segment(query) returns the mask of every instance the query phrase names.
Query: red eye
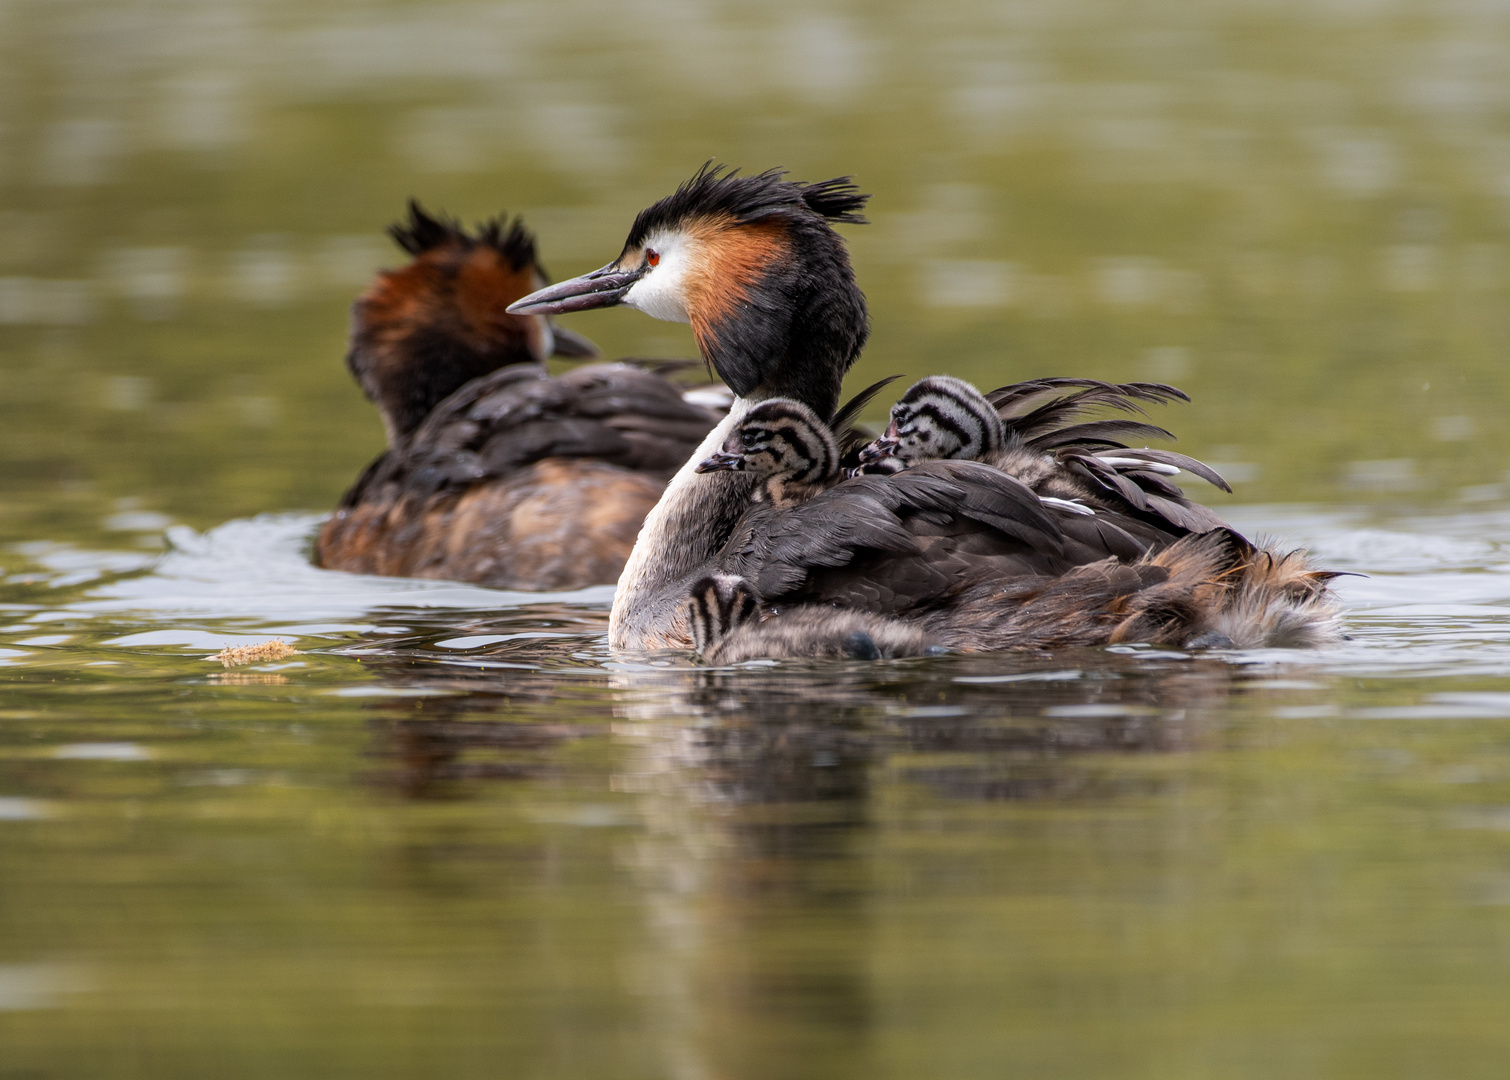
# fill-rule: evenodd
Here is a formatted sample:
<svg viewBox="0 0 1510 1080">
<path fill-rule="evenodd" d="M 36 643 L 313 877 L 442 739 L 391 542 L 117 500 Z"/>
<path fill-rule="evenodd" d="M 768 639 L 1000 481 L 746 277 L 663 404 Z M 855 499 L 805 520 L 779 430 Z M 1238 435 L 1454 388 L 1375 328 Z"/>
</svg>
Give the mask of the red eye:
<svg viewBox="0 0 1510 1080">
<path fill-rule="evenodd" d="M 646 256 L 646 260 L 649 266 L 653 267 L 657 266 L 660 260 L 660 254 L 656 251 L 647 249 Z"/>
</svg>

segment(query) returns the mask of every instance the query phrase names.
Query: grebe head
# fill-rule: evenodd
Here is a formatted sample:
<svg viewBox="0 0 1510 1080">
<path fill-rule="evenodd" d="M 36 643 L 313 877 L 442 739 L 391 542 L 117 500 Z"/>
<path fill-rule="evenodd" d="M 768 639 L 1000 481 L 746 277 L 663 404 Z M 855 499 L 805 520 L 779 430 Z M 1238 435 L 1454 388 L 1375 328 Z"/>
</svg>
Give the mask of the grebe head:
<svg viewBox="0 0 1510 1080">
<path fill-rule="evenodd" d="M 817 484 L 833 479 L 839 470 L 840 452 L 832 432 L 811 409 L 794 399 L 777 398 L 764 401 L 753 407 L 730 433 L 721 450 L 696 465 L 697 472 L 747 471 L 766 485 Z"/>
<path fill-rule="evenodd" d="M 510 312 L 556 314 L 617 305 L 631 306 L 656 318 L 690 323 L 702 352 L 729 386 L 743 397 L 787 396 L 799 399 L 825 418 L 833 414 L 843 376 L 860 352 L 868 333 L 867 312 L 843 243 L 832 223 L 864 223 L 859 213 L 867 199 L 844 177 L 812 184 L 785 180 L 781 169 L 746 177 L 709 163 L 671 195 L 639 213 L 619 257 L 597 271 L 539 291 L 510 306 Z"/>
<path fill-rule="evenodd" d="M 1003 423 L 995 410 L 975 386 L 952 376 L 931 376 L 914 383 L 892 408 L 890 422 L 884 434 L 860 452 L 860 461 L 867 464 L 893 458 L 909 466 L 921 461 L 950 458 L 978 460 L 1002 450 L 1005 440 Z"/>
<path fill-rule="evenodd" d="M 581 336 L 554 326 L 547 316 L 507 314 L 506 304 L 544 285 L 548 279 L 537 258 L 534 239 L 519 219 L 498 218 L 484 223 L 471 235 L 454 220 L 428 214 L 411 200 L 408 221 L 391 226 L 389 234 L 414 260 L 400 269 L 383 271 L 353 306 L 353 326 L 347 364 L 362 387 L 381 410 L 391 446 L 404 440 L 439 402 L 472 379 L 512 364 L 544 361 L 547 357 L 593 358 L 598 348 Z"/>
</svg>

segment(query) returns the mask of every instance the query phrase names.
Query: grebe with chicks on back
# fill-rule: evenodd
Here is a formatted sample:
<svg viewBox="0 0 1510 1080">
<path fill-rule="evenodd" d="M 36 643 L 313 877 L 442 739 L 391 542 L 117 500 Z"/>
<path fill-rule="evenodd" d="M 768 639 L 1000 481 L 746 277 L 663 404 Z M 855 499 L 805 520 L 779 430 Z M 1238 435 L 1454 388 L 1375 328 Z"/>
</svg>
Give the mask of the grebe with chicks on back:
<svg viewBox="0 0 1510 1080">
<path fill-rule="evenodd" d="M 691 326 L 703 356 L 738 396 L 729 412 L 672 480 L 642 529 L 620 581 L 610 618 L 610 645 L 621 650 L 688 646 L 697 605 L 687 603 L 713 574 L 733 575 L 746 584 L 773 623 L 800 611 L 809 628 L 802 643 L 770 644 L 772 655 L 818 654 L 832 643 L 821 627 L 832 610 L 899 620 L 955 650 L 1134 641 L 1242 645 L 1307 645 L 1333 640 L 1338 632 L 1325 572 L 1311 569 L 1300 555 L 1258 549 L 1160 478 L 1173 465 L 1154 451 L 1126 451 L 1112 432 L 1137 420 L 1071 424 L 1093 400 L 1074 401 L 1035 420 L 1021 448 L 1043 474 L 1025 480 L 992 464 L 947 457 L 906 463 L 896 471 L 803 483 L 801 500 L 777 499 L 751 468 L 703 467 L 743 437 L 747 421 L 771 399 L 787 399 L 806 410 L 803 423 L 821 426 L 834 415 L 842 380 L 869 336 L 866 306 L 835 223 L 859 223 L 866 198 L 845 178 L 810 184 L 787 181 L 779 170 L 746 177 L 707 165 L 675 193 L 638 214 L 620 256 L 600 270 L 539 290 L 509 307 L 516 314 L 554 315 L 620 304 Z M 1077 380 L 1039 380 L 1066 389 Z"/>
</svg>

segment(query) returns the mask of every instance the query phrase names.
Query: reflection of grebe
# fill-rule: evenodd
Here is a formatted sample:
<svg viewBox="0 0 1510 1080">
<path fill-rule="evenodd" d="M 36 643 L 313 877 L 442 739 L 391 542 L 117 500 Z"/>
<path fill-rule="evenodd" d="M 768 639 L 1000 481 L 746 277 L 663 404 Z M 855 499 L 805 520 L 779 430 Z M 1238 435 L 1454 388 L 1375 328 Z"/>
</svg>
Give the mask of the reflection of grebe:
<svg viewBox="0 0 1510 1080">
<path fill-rule="evenodd" d="M 506 304 L 545 284 L 532 237 L 519 222 L 490 221 L 472 235 L 411 205 L 409 221 L 390 232 L 415 259 L 402 269 L 382 272 L 354 307 L 348 366 L 382 415 L 390 445 L 349 490 L 317 539 L 316 558 L 325 567 L 356 572 L 451 579 L 515 589 L 569 589 L 616 580 L 642 522 L 669 478 L 717 420 L 713 411 L 684 400 L 682 389 L 658 374 L 623 364 L 598 364 L 549 378 L 542 364 L 549 355 L 583 358 L 598 355 L 595 346 L 538 315 L 509 315 Z"/>
<path fill-rule="evenodd" d="M 509 308 L 516 313 L 554 314 L 624 303 L 659 318 L 690 321 L 703 355 L 740 397 L 650 514 L 622 577 L 611 617 L 610 643 L 624 649 L 686 644 L 688 590 L 712 570 L 743 577 L 773 612 L 818 605 L 905 619 L 931 629 L 950 647 L 968 649 L 1114 640 L 1294 645 L 1328 639 L 1334 631 L 1325 575 L 1308 569 L 1300 558 L 1259 551 L 1202 508 L 1173 500 L 1149 513 L 1148 488 L 1125 477 L 1142 472 L 1156 480 L 1161 462 L 1078 465 L 1122 501 L 1117 507 L 1047 505 L 1024 482 L 992 466 L 961 460 L 926 461 L 891 475 L 863 475 L 838 482 L 791 506 L 755 497 L 762 483 L 746 469 L 702 469 L 702 463 L 729 445 L 760 401 L 791 398 L 820 419 L 833 416 L 842 379 L 868 337 L 866 307 L 833 222 L 856 222 L 866 199 L 843 179 L 808 185 L 786 181 L 778 171 L 745 178 L 705 168 L 676 192 L 638 215 L 620 257 L 596 272 L 540 290 Z"/>
</svg>

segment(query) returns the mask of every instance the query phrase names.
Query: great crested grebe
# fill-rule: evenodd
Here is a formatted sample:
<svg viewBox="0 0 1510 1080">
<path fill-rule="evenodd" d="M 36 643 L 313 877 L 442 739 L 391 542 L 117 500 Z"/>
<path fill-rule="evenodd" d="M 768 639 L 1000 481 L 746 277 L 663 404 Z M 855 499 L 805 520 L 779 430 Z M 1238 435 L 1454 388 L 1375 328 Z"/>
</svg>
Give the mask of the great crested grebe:
<svg viewBox="0 0 1510 1080">
<path fill-rule="evenodd" d="M 857 475 L 785 508 L 754 496 L 761 482 L 746 469 L 699 470 L 702 462 L 724 449 L 752 409 L 769 398 L 794 398 L 821 419 L 833 415 L 841 381 L 867 340 L 867 312 L 835 222 L 857 222 L 866 200 L 845 177 L 811 185 L 787 181 L 779 170 L 746 177 L 706 166 L 675 193 L 639 214 L 619 257 L 598 271 L 538 291 L 509 307 L 518 314 L 557 314 L 622 304 L 664 319 L 690 322 L 702 354 L 738 395 L 728 414 L 674 478 L 647 519 L 620 581 L 609 623 L 614 648 L 685 647 L 691 587 L 714 571 L 736 574 L 775 612 L 825 606 L 925 624 L 951 648 L 971 649 L 1114 640 L 1304 643 L 1328 639 L 1334 620 L 1324 574 L 1307 569 L 1302 558 L 1261 552 L 1216 521 L 1169 521 L 1163 513 L 1091 512 L 1047 505 L 1025 483 L 990 465 L 960 460 L 926 461 L 891 475 Z M 1147 497 L 1121 490 L 1133 506 Z"/>
<path fill-rule="evenodd" d="M 551 378 L 542 364 L 549 356 L 596 357 L 596 346 L 539 315 L 508 315 L 506 305 L 546 283 L 531 235 L 518 220 L 488 222 L 470 235 L 454 222 L 429 215 L 411 202 L 409 221 L 389 231 L 414 260 L 399 270 L 383 271 L 355 304 L 348 367 L 382 414 L 389 447 L 357 480 L 319 534 L 315 556 L 323 567 L 354 572 L 460 580 L 501 588 L 548 590 L 612 583 L 623 568 L 642 522 L 673 474 L 718 420 L 716 412 L 683 399 L 683 388 L 653 372 L 622 364 L 594 364 Z"/>
</svg>

